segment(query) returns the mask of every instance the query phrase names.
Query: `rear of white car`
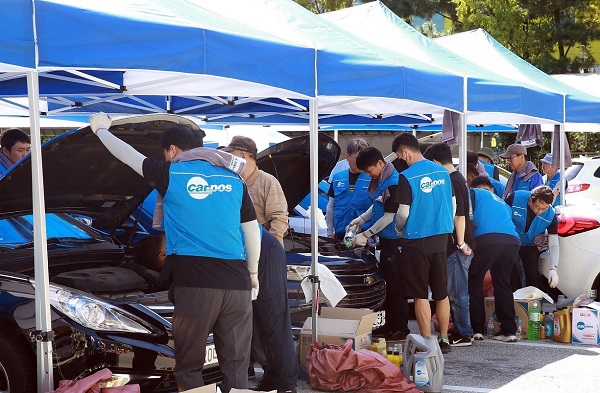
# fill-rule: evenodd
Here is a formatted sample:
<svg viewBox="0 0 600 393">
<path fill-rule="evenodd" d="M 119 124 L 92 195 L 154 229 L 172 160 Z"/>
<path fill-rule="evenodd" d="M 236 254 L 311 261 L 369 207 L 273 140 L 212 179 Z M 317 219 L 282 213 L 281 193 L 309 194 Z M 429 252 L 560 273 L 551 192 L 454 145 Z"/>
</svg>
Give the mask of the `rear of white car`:
<svg viewBox="0 0 600 393">
<path fill-rule="evenodd" d="M 587 289 L 594 288 L 599 289 L 600 285 L 600 206 L 579 205 L 559 206 L 559 224 L 558 228 L 560 253 L 558 271 L 560 279 L 558 289 L 568 297 L 582 295 Z M 542 258 L 540 262 L 540 270 L 546 276 L 549 269 L 549 260 Z"/>
<path fill-rule="evenodd" d="M 588 204 L 592 203 L 600 204 L 600 156 L 594 157 L 586 157 L 574 158 L 572 161 L 572 166 L 566 170 L 566 178 L 568 181 L 568 185 L 566 193 L 566 201 L 569 205 L 576 204 Z"/>
</svg>

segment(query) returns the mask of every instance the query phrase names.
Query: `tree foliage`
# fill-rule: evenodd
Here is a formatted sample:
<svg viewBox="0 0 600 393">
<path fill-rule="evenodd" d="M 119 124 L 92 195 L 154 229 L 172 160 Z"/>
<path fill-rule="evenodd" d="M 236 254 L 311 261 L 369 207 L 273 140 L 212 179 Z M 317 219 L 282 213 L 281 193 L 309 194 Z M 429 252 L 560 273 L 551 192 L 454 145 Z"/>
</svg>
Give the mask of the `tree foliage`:
<svg viewBox="0 0 600 393">
<path fill-rule="evenodd" d="M 352 6 L 353 0 L 294 0 L 299 4 L 316 14 L 333 11 L 345 8 Z"/>
<path fill-rule="evenodd" d="M 456 29 L 464 31 L 480 28 L 484 29 L 511 51 L 547 73 L 564 73 L 570 71 L 576 71 L 581 67 L 589 67 L 597 61 L 589 54 L 580 56 L 580 47 L 600 38 L 600 0 L 454 0 L 459 23 Z"/>
</svg>

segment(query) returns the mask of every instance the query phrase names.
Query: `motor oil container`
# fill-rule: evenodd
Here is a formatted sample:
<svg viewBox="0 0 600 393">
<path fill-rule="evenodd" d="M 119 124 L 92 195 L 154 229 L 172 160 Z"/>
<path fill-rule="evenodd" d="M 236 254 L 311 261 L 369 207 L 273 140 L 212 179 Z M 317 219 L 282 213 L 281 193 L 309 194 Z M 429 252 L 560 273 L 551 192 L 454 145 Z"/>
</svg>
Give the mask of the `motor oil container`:
<svg viewBox="0 0 600 393">
<path fill-rule="evenodd" d="M 406 339 L 403 352 L 403 375 L 412 381 L 418 388 L 424 392 L 442 392 L 443 380 L 444 358 L 438 342 L 437 337 L 425 338 L 416 334 L 409 334 Z"/>
<path fill-rule="evenodd" d="M 565 343 L 570 343 L 572 338 L 571 323 L 571 312 L 570 308 L 562 308 L 562 309 L 555 311 L 553 315 L 554 317 L 554 322 L 552 340 Z"/>
<path fill-rule="evenodd" d="M 388 356 L 387 355 L 385 338 L 373 338 L 372 343 L 369 348 L 370 350 L 378 353 L 384 357 Z"/>
</svg>

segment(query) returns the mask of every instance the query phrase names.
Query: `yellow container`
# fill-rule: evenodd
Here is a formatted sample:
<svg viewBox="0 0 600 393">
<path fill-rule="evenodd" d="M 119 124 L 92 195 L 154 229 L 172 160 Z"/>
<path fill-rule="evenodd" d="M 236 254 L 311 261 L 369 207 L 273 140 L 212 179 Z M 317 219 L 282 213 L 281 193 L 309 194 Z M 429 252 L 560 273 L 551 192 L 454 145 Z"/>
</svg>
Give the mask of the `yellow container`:
<svg viewBox="0 0 600 393">
<path fill-rule="evenodd" d="M 386 345 L 386 343 L 385 338 L 374 338 L 371 345 L 369 346 L 369 350 L 376 352 L 385 357 L 387 356 Z"/>
<path fill-rule="evenodd" d="M 554 312 L 554 326 L 552 338 L 555 341 L 566 343 L 571 343 L 572 338 L 571 313 L 571 308 L 564 308 Z"/>
</svg>

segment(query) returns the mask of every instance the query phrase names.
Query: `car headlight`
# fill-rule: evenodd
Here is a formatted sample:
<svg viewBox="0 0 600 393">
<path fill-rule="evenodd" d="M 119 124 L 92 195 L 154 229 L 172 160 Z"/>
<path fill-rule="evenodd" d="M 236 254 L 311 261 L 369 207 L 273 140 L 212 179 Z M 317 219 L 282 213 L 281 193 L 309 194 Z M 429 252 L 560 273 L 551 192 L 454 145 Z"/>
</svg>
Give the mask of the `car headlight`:
<svg viewBox="0 0 600 393">
<path fill-rule="evenodd" d="M 287 280 L 292 281 L 302 281 L 306 276 L 310 275 L 310 271 L 311 267 L 310 266 L 296 265 L 287 265 Z"/>
<path fill-rule="evenodd" d="M 52 306 L 72 320 L 89 329 L 104 331 L 111 331 L 135 333 L 144 333 L 148 334 L 152 332 L 136 321 L 136 317 L 126 311 L 83 292 L 78 291 L 73 289 L 52 284 L 50 284 L 50 302 Z"/>
</svg>

